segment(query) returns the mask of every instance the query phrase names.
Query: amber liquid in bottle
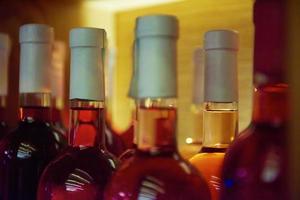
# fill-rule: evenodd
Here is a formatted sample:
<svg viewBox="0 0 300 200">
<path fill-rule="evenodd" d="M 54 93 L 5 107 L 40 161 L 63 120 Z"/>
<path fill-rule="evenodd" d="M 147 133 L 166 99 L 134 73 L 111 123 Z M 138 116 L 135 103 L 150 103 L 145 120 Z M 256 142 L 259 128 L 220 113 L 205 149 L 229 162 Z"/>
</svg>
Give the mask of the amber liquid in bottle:
<svg viewBox="0 0 300 200">
<path fill-rule="evenodd" d="M 115 174 L 109 184 L 105 194 L 105 200 L 123 200 L 128 199 L 132 200 L 143 199 L 168 200 L 181 200 L 185 199 L 194 200 L 210 199 L 209 191 L 206 183 L 194 168 L 188 163 L 182 159 L 177 150 L 175 137 L 176 117 L 176 108 L 170 104 L 166 104 L 165 100 L 161 100 L 156 101 L 147 99 L 149 100 L 142 100 L 137 112 L 138 128 L 137 126 L 138 136 L 138 146 L 135 154 L 129 159 L 124 161 L 119 169 Z"/>
<path fill-rule="evenodd" d="M 38 195 L 38 200 L 63 200 L 67 199 L 78 200 L 99 200 L 103 199 L 103 191 L 109 179 L 115 170 L 117 165 L 115 158 L 107 151 L 104 142 L 104 110 L 101 102 L 84 101 L 74 100 L 71 110 L 71 126 L 69 138 L 70 147 L 65 151 L 56 159 L 49 164 L 42 175 L 39 186 Z"/>
<path fill-rule="evenodd" d="M 26 106 L 26 102 L 21 101 L 20 116 L 20 121 L 16 129 L 9 133 L 7 135 L 1 142 L 0 149 L 0 199 L 5 200 L 32 200 L 36 199 L 36 192 L 39 178 L 47 164 L 59 154 L 65 147 L 64 137 L 51 126 L 51 112 L 49 106 L 45 106 L 42 99 L 50 98 L 49 94 L 23 94 L 23 96 L 36 99 L 41 100 L 33 106 Z M 46 98 L 38 98 L 42 96 Z"/>
<path fill-rule="evenodd" d="M 211 193 L 213 199 L 217 200 L 219 197 L 220 188 L 221 184 L 221 171 L 225 152 L 229 145 L 235 137 L 238 130 L 238 120 L 237 103 L 206 103 L 203 113 L 203 123 L 204 129 L 203 142 L 203 146 L 200 152 L 196 155 L 190 159 L 190 162 L 199 170 L 206 180 L 208 182 Z"/>
</svg>

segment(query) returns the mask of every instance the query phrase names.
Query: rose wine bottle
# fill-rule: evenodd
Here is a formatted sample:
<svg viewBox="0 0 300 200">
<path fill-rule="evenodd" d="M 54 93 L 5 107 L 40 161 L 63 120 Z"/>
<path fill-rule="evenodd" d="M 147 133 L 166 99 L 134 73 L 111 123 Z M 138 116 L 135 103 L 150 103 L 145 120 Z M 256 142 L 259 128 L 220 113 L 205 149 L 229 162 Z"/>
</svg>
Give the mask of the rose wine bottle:
<svg viewBox="0 0 300 200">
<path fill-rule="evenodd" d="M 62 116 L 64 107 L 64 90 L 65 92 L 64 83 L 65 66 L 66 52 L 67 48 L 65 43 L 62 41 L 55 40 L 53 44 L 52 56 L 52 60 L 49 79 L 50 78 L 51 89 L 52 97 L 52 122 L 54 127 L 59 130 L 66 135 L 67 135 L 67 129 L 64 124 Z"/>
<path fill-rule="evenodd" d="M 109 179 L 115 170 L 117 163 L 114 157 L 107 151 L 105 146 L 104 123 L 104 72 L 102 60 L 102 53 L 105 45 L 106 35 L 104 29 L 90 28 L 76 28 L 70 31 L 71 63 L 70 92 L 70 121 L 69 144 L 71 146 L 47 166 L 41 178 L 38 191 L 38 200 L 63 200 L 67 199 L 74 200 L 102 200 L 104 189 Z"/>
<path fill-rule="evenodd" d="M 248 200 L 277 200 L 288 199 L 288 185 L 286 181 L 288 167 L 287 166 L 288 161 L 286 137 L 287 137 L 288 107 L 288 87 L 284 78 L 285 71 L 283 59 L 284 57 L 284 37 L 285 1 L 279 0 L 256 0 L 254 7 L 255 40 L 254 53 L 254 102 L 252 120 L 250 125 L 235 141 L 228 150 L 224 160 L 224 165 L 222 175 L 221 200 L 235 200 L 239 199 Z"/>
<path fill-rule="evenodd" d="M 8 74 L 8 63 L 11 45 L 10 39 L 8 35 L 4 33 L 0 33 L 0 140 L 4 137 L 8 130 L 8 127 L 6 121 L 6 101 L 8 85 L 8 78 L 7 80 Z"/>
<path fill-rule="evenodd" d="M 38 180 L 43 170 L 50 161 L 61 151 L 65 148 L 65 142 L 63 136 L 51 126 L 51 112 L 50 107 L 51 97 L 49 91 L 49 86 L 46 80 L 47 73 L 50 63 L 52 42 L 54 36 L 52 28 L 46 25 L 36 24 L 27 24 L 20 27 L 21 56 L 20 54 L 20 121 L 16 129 L 9 133 L 0 143 L 0 200 L 32 200 L 36 199 L 36 193 Z"/>
<path fill-rule="evenodd" d="M 161 15 L 150 15 L 137 18 L 136 27 L 136 49 L 137 69 L 137 99 L 138 103 L 137 114 L 138 127 L 137 125 L 138 142 L 136 152 L 133 157 L 123 162 L 118 170 L 112 178 L 106 190 L 105 195 L 105 200 L 131 200 L 144 199 L 167 200 L 197 200 L 210 199 L 210 194 L 207 184 L 198 172 L 187 162 L 183 160 L 177 150 L 176 141 L 176 108 L 177 84 L 176 80 L 177 76 L 176 71 L 176 41 L 178 37 L 178 22 L 175 16 Z"/>
<path fill-rule="evenodd" d="M 205 36 L 204 44 L 205 52 L 205 76 L 204 97 L 203 120 L 203 145 L 199 153 L 192 157 L 190 161 L 201 173 L 205 178 L 208 183 L 212 195 L 212 199 L 218 200 L 221 181 L 221 169 L 225 152 L 229 145 L 236 136 L 238 129 L 238 95 L 237 72 L 237 61 L 238 39 L 238 35 L 236 32 L 228 30 L 214 30 L 206 32 Z"/>
</svg>

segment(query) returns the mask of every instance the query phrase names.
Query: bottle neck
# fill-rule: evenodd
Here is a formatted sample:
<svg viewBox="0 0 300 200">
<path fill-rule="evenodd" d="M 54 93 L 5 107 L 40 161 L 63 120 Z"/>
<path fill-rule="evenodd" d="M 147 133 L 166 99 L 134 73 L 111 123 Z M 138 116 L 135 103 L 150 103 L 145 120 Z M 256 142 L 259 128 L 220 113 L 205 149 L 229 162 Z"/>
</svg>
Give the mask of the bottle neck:
<svg viewBox="0 0 300 200">
<path fill-rule="evenodd" d="M 70 111 L 70 130 L 68 140 L 69 138 L 69 145 L 76 147 L 100 147 L 105 149 L 104 122 L 105 115 L 104 110 L 104 102 L 100 101 L 81 100 L 75 99 L 70 101 L 71 108 Z"/>
<path fill-rule="evenodd" d="M 270 85 L 259 86 L 254 89 L 254 96 L 253 119 L 253 123 L 266 124 L 277 127 L 286 124 L 289 115 L 288 100 L 288 88 L 287 84 L 268 84 Z"/>
<path fill-rule="evenodd" d="M 215 102 L 205 102 L 203 110 L 203 143 L 202 152 L 224 152 L 235 138 L 238 132 L 238 103 L 236 102 L 223 103 Z"/>
<path fill-rule="evenodd" d="M 50 103 L 51 95 L 48 93 L 21 93 L 20 96 L 20 120 L 22 121 L 26 120 L 33 121 L 39 121 L 50 122 L 51 120 L 51 116 Z"/>
<path fill-rule="evenodd" d="M 286 82 L 285 78 L 286 72 L 284 63 L 286 31 L 285 27 L 286 23 L 285 16 L 286 16 L 285 9 L 285 0 L 256 0 L 254 4 L 254 10 L 253 15 L 255 27 L 254 54 L 254 83 L 256 86 L 259 85 L 281 83 Z"/>
<path fill-rule="evenodd" d="M 177 151 L 176 142 L 176 120 L 177 116 L 176 101 L 173 99 L 144 99 L 138 101 L 137 114 L 137 132 L 138 148 L 140 151 L 147 152 L 154 154 L 162 152 L 167 152 L 171 153 Z"/>
</svg>

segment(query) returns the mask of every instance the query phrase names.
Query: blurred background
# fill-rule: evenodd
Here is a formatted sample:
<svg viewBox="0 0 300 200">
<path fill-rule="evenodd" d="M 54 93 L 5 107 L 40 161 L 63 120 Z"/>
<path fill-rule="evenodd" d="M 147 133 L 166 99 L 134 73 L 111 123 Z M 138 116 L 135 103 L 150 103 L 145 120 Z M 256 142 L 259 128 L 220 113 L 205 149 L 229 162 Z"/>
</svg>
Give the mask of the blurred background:
<svg viewBox="0 0 300 200">
<path fill-rule="evenodd" d="M 1 0 L 0 5 L 0 31 L 9 33 L 13 41 L 13 45 L 9 68 L 9 82 L 8 107 L 9 116 L 8 123 L 13 127 L 17 122 L 17 115 L 19 64 L 19 55 L 18 32 L 21 25 L 27 23 L 45 23 L 54 27 L 56 40 L 63 41 L 68 48 L 68 36 L 70 28 L 81 26 L 97 27 L 106 29 L 108 38 L 108 47 L 106 57 L 106 77 L 107 115 L 113 128 L 119 132 L 125 131 L 131 124 L 131 119 L 133 103 L 127 96 L 128 89 L 132 72 L 132 47 L 134 35 L 135 18 L 140 15 L 155 14 L 159 13 L 176 15 L 180 22 L 180 37 L 178 43 L 178 77 L 179 95 L 178 106 L 179 110 L 178 121 L 178 142 L 182 145 L 201 135 L 202 129 L 202 117 L 192 105 L 193 73 L 194 68 L 193 58 L 194 50 L 203 45 L 203 36 L 206 31 L 212 29 L 233 29 L 238 31 L 240 35 L 240 48 L 238 56 L 240 116 L 239 129 L 242 130 L 249 124 L 251 112 L 252 90 L 252 61 L 253 47 L 252 0 L 220 0 L 216 1 L 208 0 L 54 0 L 50 1 L 44 0 Z M 64 118 L 67 125 L 69 74 L 69 49 L 67 48 L 65 65 L 64 84 L 66 86 L 64 98 Z"/>
</svg>

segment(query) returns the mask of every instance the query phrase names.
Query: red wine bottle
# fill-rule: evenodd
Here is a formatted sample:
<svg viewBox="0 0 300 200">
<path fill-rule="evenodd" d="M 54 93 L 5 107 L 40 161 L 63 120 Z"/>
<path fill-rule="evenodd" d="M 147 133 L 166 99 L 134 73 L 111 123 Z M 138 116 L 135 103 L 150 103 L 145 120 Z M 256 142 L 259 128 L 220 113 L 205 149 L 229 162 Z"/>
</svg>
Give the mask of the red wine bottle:
<svg viewBox="0 0 300 200">
<path fill-rule="evenodd" d="M 176 140 L 176 120 L 177 116 L 176 101 L 177 92 L 176 55 L 176 41 L 178 37 L 178 22 L 175 16 L 161 15 L 150 15 L 137 18 L 135 31 L 136 36 L 137 82 L 137 99 L 138 103 L 137 114 L 137 137 L 138 141 L 136 153 L 129 159 L 123 162 L 118 170 L 113 176 L 105 192 L 105 200 L 129 200 L 145 199 L 168 200 L 206 200 L 211 198 L 207 184 L 195 168 L 185 161 L 177 151 Z"/>
<path fill-rule="evenodd" d="M 71 108 L 69 140 L 70 147 L 47 166 L 41 178 L 38 191 L 38 200 L 63 200 L 68 199 L 77 200 L 102 200 L 104 189 L 108 181 L 115 170 L 117 165 L 116 159 L 107 151 L 105 146 L 104 123 L 104 71 L 102 61 L 102 53 L 105 46 L 106 35 L 104 29 L 88 28 L 76 28 L 70 31 L 71 63 L 70 98 L 70 106 Z"/>
<path fill-rule="evenodd" d="M 39 178 L 47 164 L 53 159 L 66 147 L 66 143 L 61 133 L 54 129 L 51 125 L 51 113 L 50 104 L 51 100 L 50 89 L 46 78 L 49 65 L 50 65 L 52 41 L 54 36 L 52 28 L 46 25 L 36 24 L 28 24 L 21 26 L 20 31 L 21 54 L 20 57 L 20 121 L 16 129 L 9 133 L 0 143 L 0 199 L 5 200 L 32 200 L 36 199 L 36 192 Z"/>
<path fill-rule="evenodd" d="M 286 180 L 288 167 L 286 136 L 287 138 L 288 106 L 288 86 L 285 80 L 284 56 L 285 32 L 284 26 L 285 12 L 285 1 L 279 0 L 256 0 L 254 7 L 255 40 L 254 53 L 254 100 L 252 120 L 250 126 L 244 131 L 240 135 L 228 150 L 225 157 L 222 175 L 222 181 L 221 200 L 232 200 L 239 199 L 248 200 L 253 199 L 276 200 L 288 199 L 288 190 Z"/>
<path fill-rule="evenodd" d="M 8 84 L 8 63 L 11 45 L 10 39 L 8 35 L 4 33 L 0 33 L 0 140 L 4 137 L 8 130 L 8 126 L 6 122 L 6 107 Z"/>
</svg>

